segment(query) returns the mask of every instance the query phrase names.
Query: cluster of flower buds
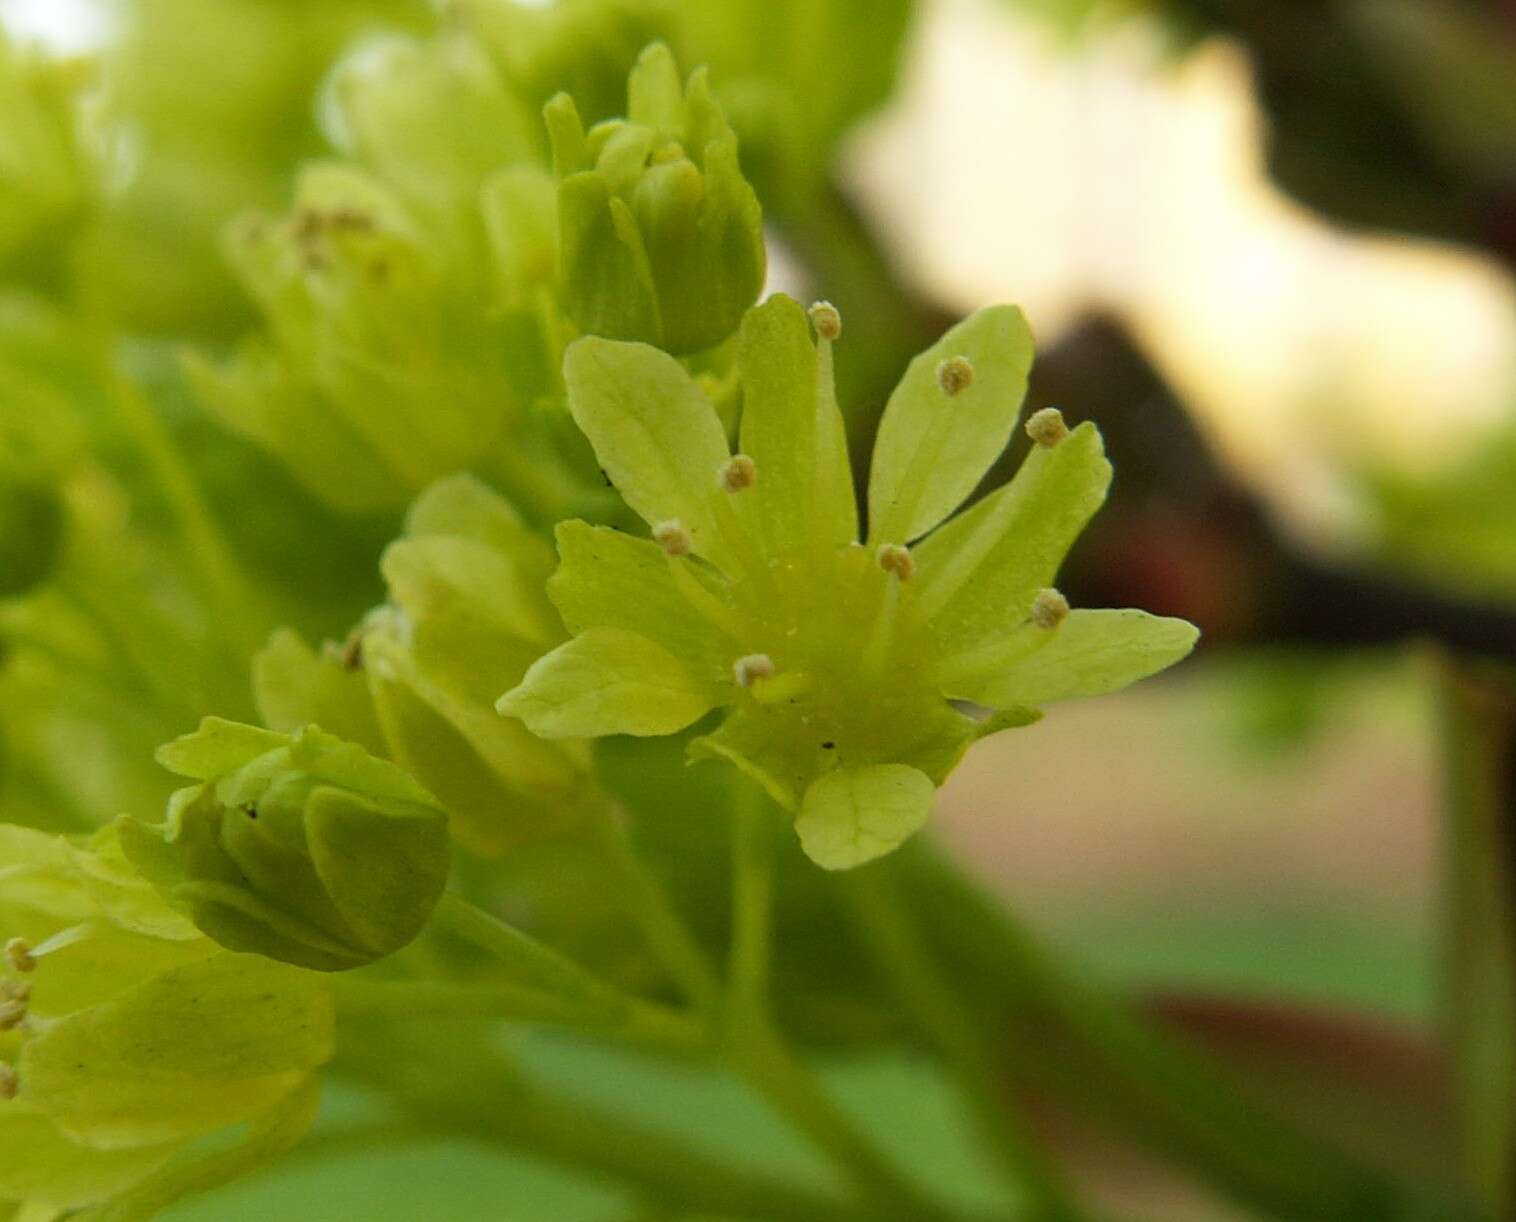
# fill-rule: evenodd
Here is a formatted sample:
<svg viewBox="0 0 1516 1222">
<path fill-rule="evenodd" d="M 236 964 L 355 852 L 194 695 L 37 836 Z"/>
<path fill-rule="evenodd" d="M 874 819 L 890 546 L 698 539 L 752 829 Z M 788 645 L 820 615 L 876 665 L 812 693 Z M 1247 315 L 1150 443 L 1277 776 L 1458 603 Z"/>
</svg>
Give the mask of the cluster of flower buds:
<svg viewBox="0 0 1516 1222">
<path fill-rule="evenodd" d="M 706 71 L 698 69 L 682 87 L 671 51 L 659 42 L 645 49 L 629 77 L 627 118 L 600 122 L 586 132 L 574 101 L 566 94 L 557 95 L 545 109 L 559 186 L 559 217 L 563 301 L 568 314 L 584 332 L 618 339 L 641 340 L 678 355 L 702 351 L 728 338 L 761 289 L 766 269 L 760 205 L 739 164 L 737 138 L 712 95 Z"/>
<path fill-rule="evenodd" d="M 172 795 L 164 824 L 149 826 L 125 816 L 114 825 L 127 858 L 166 900 L 222 946 L 317 970 L 343 970 L 375 961 L 408 944 L 426 923 L 445 885 L 451 856 L 444 810 L 400 768 L 312 726 L 290 735 L 208 717 L 197 731 L 161 748 L 158 760 L 172 771 L 200 782 Z"/>
<path fill-rule="evenodd" d="M 432 487 L 411 507 L 404 536 L 387 549 L 381 564 L 390 600 L 367 617 L 345 645 L 313 651 L 291 632 L 279 633 L 255 661 L 255 687 L 264 721 L 283 730 L 314 721 L 403 765 L 447 808 L 456 841 L 473 852 L 493 856 L 516 842 L 563 826 L 585 799 L 590 763 L 583 744 L 544 741 L 492 709 L 500 690 L 518 683 L 533 660 L 564 638 L 561 623 L 543 588 L 555 562 L 550 545 L 526 526 L 506 501 L 471 476 L 454 476 Z"/>
<path fill-rule="evenodd" d="M 85 846 L 18 826 L 0 825 L 0 1149 L 0 1214 L 7 1202 L 46 1218 L 110 1199 L 149 1177 L 181 1149 L 216 1129 L 257 1119 L 311 1089 L 313 1074 L 332 1053 L 333 1013 L 329 988 L 321 976 L 261 958 L 224 952 L 163 901 L 126 863 L 109 828 Z"/>
</svg>

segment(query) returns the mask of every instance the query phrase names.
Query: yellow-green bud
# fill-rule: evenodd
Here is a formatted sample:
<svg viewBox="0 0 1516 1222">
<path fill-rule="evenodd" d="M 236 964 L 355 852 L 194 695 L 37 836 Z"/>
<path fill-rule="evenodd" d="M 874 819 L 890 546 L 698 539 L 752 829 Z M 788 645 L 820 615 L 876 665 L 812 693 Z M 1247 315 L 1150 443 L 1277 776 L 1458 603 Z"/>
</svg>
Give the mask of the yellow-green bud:
<svg viewBox="0 0 1516 1222">
<path fill-rule="evenodd" d="M 697 70 L 681 88 L 672 54 L 660 42 L 645 49 L 629 77 L 628 119 L 600 123 L 586 134 L 573 101 L 563 93 L 549 102 L 545 112 L 558 173 L 562 276 L 565 308 L 581 330 L 609 338 L 646 341 L 678 354 L 710 348 L 730 335 L 761 289 L 766 269 L 760 203 L 738 164 L 736 136 L 712 96 L 704 70 Z"/>
<path fill-rule="evenodd" d="M 343 970 L 380 959 L 412 941 L 430 916 L 446 881 L 450 859 L 446 812 L 404 770 L 312 726 L 290 736 L 208 717 L 197 731 L 160 749 L 158 759 L 169 769 L 202 782 L 172 795 L 165 824 L 151 827 L 125 817 L 117 825 L 124 851 L 139 871 L 174 905 L 223 946 L 318 970 Z"/>
</svg>

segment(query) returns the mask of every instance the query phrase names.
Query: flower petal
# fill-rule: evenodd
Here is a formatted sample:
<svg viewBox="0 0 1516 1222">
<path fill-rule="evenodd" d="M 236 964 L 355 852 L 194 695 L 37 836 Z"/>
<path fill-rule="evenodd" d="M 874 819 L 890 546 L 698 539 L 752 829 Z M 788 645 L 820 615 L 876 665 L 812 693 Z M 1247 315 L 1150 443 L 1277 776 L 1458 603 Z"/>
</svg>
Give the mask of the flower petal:
<svg viewBox="0 0 1516 1222">
<path fill-rule="evenodd" d="M 1047 640 L 1010 664 L 953 682 L 945 694 L 996 708 L 1042 704 L 1063 699 L 1111 693 L 1173 665 L 1190 653 L 1199 635 L 1197 627 L 1181 619 L 1154 616 L 1139 610 L 1073 610 L 1057 628 L 1050 630 L 1027 626 L 1020 632 L 1042 634 Z"/>
<path fill-rule="evenodd" d="M 815 781 L 807 790 L 795 826 L 805 853 L 817 864 L 828 870 L 850 869 L 892 851 L 924 825 L 932 808 L 935 788 L 926 774 L 905 765 L 887 764 L 834 770 Z"/>
<path fill-rule="evenodd" d="M 754 526 L 770 557 L 799 556 L 810 543 L 831 550 L 857 540 L 857 513 L 843 422 L 835 397 L 829 344 L 818 354 L 803 307 L 787 296 L 777 294 L 745 316 L 740 333 L 738 358 L 743 389 L 741 448 L 757 465 L 757 482 L 743 494 Z"/>
<path fill-rule="evenodd" d="M 1025 621 L 1037 592 L 1051 584 L 1069 548 L 1104 499 L 1112 473 L 1097 429 L 1086 421 L 1054 447 L 1035 446 L 1012 481 L 934 533 L 913 550 L 916 568 L 913 582 L 916 613 L 928 621 L 939 656 L 975 650 Z"/>
<path fill-rule="evenodd" d="M 556 529 L 560 566 L 546 586 L 570 633 L 580 633 L 592 628 L 612 627 L 640 634 L 685 661 L 696 675 L 719 681 L 729 676 L 732 661 L 741 651 L 681 593 L 671 569 L 670 560 L 656 544 L 608 527 L 591 526 L 581 521 L 561 522 Z M 691 583 L 702 581 L 694 566 L 681 560 Z M 719 599 L 718 592 L 705 588 L 711 599 Z"/>
<path fill-rule="evenodd" d="M 537 660 L 519 685 L 501 697 L 496 707 L 501 713 L 521 718 L 535 735 L 548 739 L 624 734 L 647 736 L 671 734 L 691 724 L 716 704 L 719 695 L 714 685 L 695 678 L 676 657 L 648 638 L 617 628 L 592 628 Z"/>
<path fill-rule="evenodd" d="M 725 434 L 714 408 L 675 358 L 647 345 L 587 336 L 572 343 L 565 354 L 564 371 L 571 412 L 594 449 L 599 462 L 629 505 L 650 525 L 676 519 L 692 536 L 694 551 L 720 566 L 727 551 L 715 521 L 716 474 L 730 456 Z"/>
<path fill-rule="evenodd" d="M 964 501 L 1007 444 L 1024 396 L 1033 355 L 1033 337 L 1019 308 L 998 305 L 975 312 L 914 359 L 886 406 L 874 449 L 869 490 L 869 537 L 874 543 L 905 543 L 929 531 Z M 972 379 L 949 394 L 940 380 L 939 365 L 954 358 L 965 358 L 972 368 Z"/>
<path fill-rule="evenodd" d="M 256 956 L 224 953 L 165 972 L 114 1000 L 60 1019 L 24 1044 L 21 1061 L 22 1097 L 45 1113 L 65 1135 L 106 1149 L 170 1141 L 243 1120 L 286 1095 L 332 1055 L 333 1021 L 331 993 L 319 976 Z"/>
</svg>

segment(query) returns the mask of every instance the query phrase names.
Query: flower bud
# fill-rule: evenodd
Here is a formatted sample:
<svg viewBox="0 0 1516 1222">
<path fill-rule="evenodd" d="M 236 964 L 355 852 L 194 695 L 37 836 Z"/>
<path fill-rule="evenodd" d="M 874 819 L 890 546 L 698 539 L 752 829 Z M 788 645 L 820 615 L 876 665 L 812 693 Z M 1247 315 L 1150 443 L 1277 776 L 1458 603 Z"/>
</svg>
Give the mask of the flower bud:
<svg viewBox="0 0 1516 1222">
<path fill-rule="evenodd" d="M 203 782 L 173 794 L 164 824 L 151 827 L 125 817 L 116 824 L 126 855 L 167 901 L 191 917 L 200 930 L 223 946 L 318 970 L 343 970 L 375 961 L 408 944 L 425 924 L 445 885 L 450 861 L 445 812 L 402 769 L 311 726 L 291 736 L 208 717 L 196 732 L 160 748 L 158 761 L 173 771 Z"/>
<path fill-rule="evenodd" d="M 628 79 L 628 119 L 600 123 L 586 134 L 572 99 L 560 93 L 545 110 L 558 173 L 562 279 L 566 311 L 584 331 L 603 336 L 649 342 L 677 354 L 708 349 L 731 334 L 763 285 L 765 261 L 760 209 L 755 192 L 738 165 L 736 136 L 712 96 L 704 69 L 696 71 L 682 90 L 671 52 L 660 42 L 645 49 Z"/>
</svg>

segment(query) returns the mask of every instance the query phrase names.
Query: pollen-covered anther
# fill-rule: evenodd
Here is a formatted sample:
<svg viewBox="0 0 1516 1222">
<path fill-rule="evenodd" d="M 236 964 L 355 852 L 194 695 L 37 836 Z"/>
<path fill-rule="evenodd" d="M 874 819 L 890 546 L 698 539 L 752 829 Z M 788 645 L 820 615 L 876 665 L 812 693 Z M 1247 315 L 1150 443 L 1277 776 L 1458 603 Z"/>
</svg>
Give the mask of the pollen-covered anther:
<svg viewBox="0 0 1516 1222">
<path fill-rule="evenodd" d="M 1051 447 L 1058 445 L 1068 436 L 1069 431 L 1062 414 L 1057 408 L 1050 407 L 1039 410 L 1030 417 L 1026 425 L 1026 431 L 1033 441 L 1042 446 Z"/>
<path fill-rule="evenodd" d="M 0 1062 L 0 1100 L 10 1101 L 16 1098 L 19 1091 L 19 1078 L 17 1072 L 13 1066 L 7 1062 Z"/>
<path fill-rule="evenodd" d="M 878 564 L 884 571 L 897 577 L 903 582 L 910 580 L 914 572 L 914 559 L 907 546 L 898 544 L 888 543 L 880 546 L 876 553 Z"/>
<path fill-rule="evenodd" d="M 1049 588 L 1039 592 L 1034 600 L 1030 614 L 1030 621 L 1039 628 L 1050 630 L 1059 626 L 1070 612 L 1069 602 L 1058 590 Z"/>
<path fill-rule="evenodd" d="M 23 973 L 33 971 L 36 966 L 36 961 L 27 942 L 18 937 L 9 940 L 5 946 L 5 957 L 12 970 Z"/>
<path fill-rule="evenodd" d="M 834 305 L 825 301 L 818 301 L 809 308 L 808 313 L 817 335 L 823 340 L 834 341 L 841 337 L 842 323 L 840 313 Z"/>
<path fill-rule="evenodd" d="M 957 355 L 941 361 L 936 370 L 937 381 L 944 394 L 950 397 L 957 395 L 971 386 L 974 378 L 974 369 L 972 363 L 965 356 Z"/>
<path fill-rule="evenodd" d="M 750 688 L 757 680 L 770 678 L 775 674 L 776 668 L 771 658 L 765 654 L 752 654 L 737 659 L 733 665 L 733 672 L 736 683 L 743 688 Z"/>
<path fill-rule="evenodd" d="M 691 552 L 693 543 L 690 532 L 676 519 L 657 523 L 652 530 L 652 538 L 665 553 L 672 557 L 686 556 Z"/>
<path fill-rule="evenodd" d="M 729 493 L 736 493 L 753 486 L 757 477 L 756 465 L 750 456 L 743 454 L 736 454 L 719 469 L 717 475 L 719 486 Z"/>
</svg>

